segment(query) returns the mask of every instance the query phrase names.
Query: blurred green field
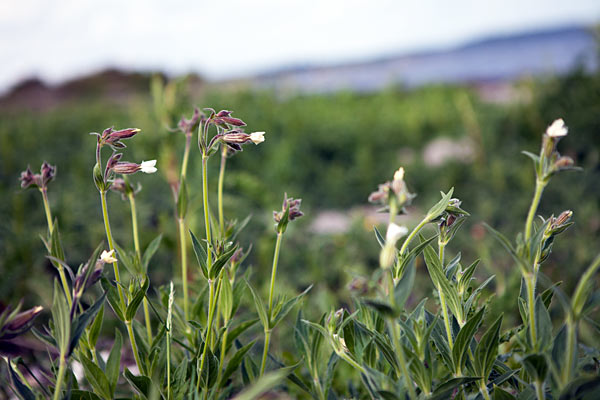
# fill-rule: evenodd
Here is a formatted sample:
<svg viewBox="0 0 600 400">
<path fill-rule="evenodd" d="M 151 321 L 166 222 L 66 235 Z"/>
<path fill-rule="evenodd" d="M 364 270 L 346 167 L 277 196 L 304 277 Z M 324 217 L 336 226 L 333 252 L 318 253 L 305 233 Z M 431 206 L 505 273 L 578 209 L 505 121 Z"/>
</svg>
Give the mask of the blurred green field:
<svg viewBox="0 0 600 400">
<path fill-rule="evenodd" d="M 482 220 L 512 237 L 521 229 L 533 191 L 534 176 L 530 160 L 520 154 L 520 150 L 538 151 L 541 134 L 554 119 L 564 117 L 570 133 L 560 144 L 559 151 L 572 157 L 584 171 L 557 175 L 545 193 L 539 213 L 547 216 L 571 208 L 576 223 L 554 248 L 554 254 L 544 271 L 570 288 L 580 272 L 597 252 L 600 234 L 600 74 L 589 75 L 576 71 L 565 77 L 517 83 L 514 90 L 522 94 L 513 103 L 492 103 L 482 100 L 475 88 L 434 85 L 412 90 L 393 87 L 379 93 L 339 93 L 295 96 L 265 91 L 208 88 L 196 93 L 188 89 L 184 80 L 169 113 L 171 127 L 181 115 L 190 116 L 194 105 L 231 110 L 248 124 L 248 131 L 266 131 L 266 142 L 229 159 L 224 193 L 226 214 L 241 219 L 250 214 L 254 215 L 241 240 L 243 245 L 253 238 L 254 246 L 249 261 L 260 281 L 267 283 L 274 242 L 271 210 L 279 209 L 283 193 L 302 198 L 306 218 L 289 230 L 281 257 L 280 287 L 295 291 L 314 282 L 317 286 L 308 298 L 319 313 L 350 300 L 347 284 L 356 276 L 368 274 L 378 267 L 378 249 L 372 232 L 373 218 L 360 216 L 369 193 L 390 177 L 399 166 L 404 166 L 410 190 L 418 194 L 411 214 L 416 219 L 439 195 L 439 191 L 452 187 L 472 216 L 448 251 L 451 256 L 460 246 L 464 259 L 482 258 L 484 270 L 497 275 L 498 296 L 504 299 L 499 306 L 514 311 L 514 299 L 520 277 L 507 256 L 499 250 L 490 253 L 492 238 L 481 229 Z M 138 161 L 158 158 L 159 174 L 132 177 L 144 187 L 138 198 L 142 247 L 162 231 L 166 236 L 149 272 L 153 285 L 161 285 L 179 272 L 172 195 L 166 178 L 179 166 L 184 140 L 183 134 L 169 132 L 156 114 L 148 80 L 139 90 L 124 99 L 101 96 L 95 90 L 44 110 L 7 108 L 0 111 L 0 302 L 24 298 L 27 304 L 50 304 L 54 268 L 48 263 L 40 236 L 46 228 L 40 196 L 34 191 L 20 191 L 18 177 L 29 164 L 35 172 L 44 160 L 58 166 L 57 179 L 51 184 L 49 195 L 54 215 L 58 218 L 67 258 L 72 266 L 84 261 L 104 236 L 99 199 L 92 180 L 95 139 L 87 134 L 109 128 L 141 127 L 142 133 L 124 153 L 124 160 Z M 469 144 L 471 151 L 466 160 L 451 160 L 432 166 L 423 153 L 440 137 Z M 190 160 L 191 230 L 201 231 L 200 157 L 194 146 Z M 108 199 L 116 241 L 130 247 L 129 206 L 113 193 Z M 350 214 L 350 227 L 345 233 L 316 233 L 311 229 L 318 214 L 325 209 Z M 219 160 L 213 159 L 209 168 L 210 185 L 215 187 Z M 428 280 L 422 269 L 421 282 Z M 442 142 L 437 149 L 449 147 Z"/>
</svg>

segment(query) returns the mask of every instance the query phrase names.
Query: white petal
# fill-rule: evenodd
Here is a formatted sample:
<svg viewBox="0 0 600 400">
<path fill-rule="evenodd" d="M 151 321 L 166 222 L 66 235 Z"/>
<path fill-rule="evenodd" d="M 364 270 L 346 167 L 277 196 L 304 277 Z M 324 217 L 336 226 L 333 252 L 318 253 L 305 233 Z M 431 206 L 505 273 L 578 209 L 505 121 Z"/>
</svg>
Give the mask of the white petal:
<svg viewBox="0 0 600 400">
<path fill-rule="evenodd" d="M 145 173 L 154 173 L 158 170 L 155 166 L 157 161 L 155 160 L 151 160 L 147 161 L 143 161 L 140 165 L 140 170 Z"/>
<path fill-rule="evenodd" d="M 394 180 L 403 180 L 405 171 L 403 167 L 400 167 L 394 174 Z"/>
<path fill-rule="evenodd" d="M 100 259 L 105 263 L 113 263 L 117 262 L 117 260 L 114 256 L 114 254 L 115 250 L 112 250 L 108 251 L 104 250 L 101 255 Z"/>
<path fill-rule="evenodd" d="M 264 142 L 265 140 L 264 136 L 265 132 L 254 132 L 250 134 L 250 138 L 251 140 L 254 144 L 258 144 Z"/>
<path fill-rule="evenodd" d="M 568 132 L 568 128 L 566 127 L 564 122 L 563 119 L 557 119 L 548 127 L 546 132 L 548 136 L 553 137 L 561 137 L 566 136 Z"/>
<path fill-rule="evenodd" d="M 391 223 L 388 227 L 386 235 L 386 243 L 395 244 L 400 238 L 404 236 L 408 233 L 408 229 L 404 226 L 400 226 L 394 223 Z"/>
</svg>

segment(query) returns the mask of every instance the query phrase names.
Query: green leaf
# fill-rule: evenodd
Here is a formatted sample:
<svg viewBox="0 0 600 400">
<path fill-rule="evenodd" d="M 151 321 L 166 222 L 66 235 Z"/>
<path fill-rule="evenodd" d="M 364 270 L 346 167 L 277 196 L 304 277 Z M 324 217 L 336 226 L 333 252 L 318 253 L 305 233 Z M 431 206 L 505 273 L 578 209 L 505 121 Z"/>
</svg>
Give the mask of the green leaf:
<svg viewBox="0 0 600 400">
<path fill-rule="evenodd" d="M 221 280 L 221 289 L 219 297 L 220 308 L 224 321 L 229 321 L 232 316 L 233 304 L 233 293 L 230 281 L 225 275 Z"/>
<path fill-rule="evenodd" d="M 476 349 L 474 357 L 476 372 L 486 381 L 487 381 L 498 352 L 499 336 L 503 315 L 500 315 L 497 319 L 488 329 L 484 334 Z"/>
<path fill-rule="evenodd" d="M 460 377 L 456 378 L 452 378 L 439 385 L 436 388 L 431 396 L 427 400 L 444 400 L 450 398 L 450 396 L 455 389 L 467 384 L 474 382 L 481 379 L 480 377 Z"/>
<path fill-rule="evenodd" d="M 538 347 L 537 350 L 545 350 L 550 343 L 552 339 L 552 324 L 549 313 L 542 300 L 540 296 L 538 296 L 535 303 L 535 323 L 537 334 L 537 343 Z"/>
<path fill-rule="evenodd" d="M 437 235 L 423 241 L 411 250 L 406 254 L 402 256 L 399 265 L 395 271 L 396 277 L 401 276 L 409 263 L 413 262 L 418 255 L 422 252 L 424 248 L 428 246 L 433 240 L 437 238 Z"/>
<path fill-rule="evenodd" d="M 198 240 L 191 230 L 189 232 L 191 237 L 194 251 L 204 277 L 209 280 L 209 276 L 206 262 L 207 258 L 207 254 L 203 246 Z"/>
<path fill-rule="evenodd" d="M 298 302 L 302 300 L 305 295 L 312 289 L 313 285 L 311 285 L 301 293 L 295 297 L 285 302 L 279 311 L 276 315 L 272 316 L 272 328 L 276 326 L 291 310 Z"/>
<path fill-rule="evenodd" d="M 58 224 L 58 220 L 56 219 L 54 220 L 53 229 L 51 235 L 51 244 L 50 242 L 51 248 L 50 255 L 54 257 L 59 260 L 64 261 L 65 257 L 61 241 Z M 53 262 L 56 268 L 60 269 L 59 265 Z"/>
<path fill-rule="evenodd" d="M 404 271 L 402 277 L 394 289 L 394 295 L 395 307 L 399 309 L 403 308 L 407 299 L 411 292 L 414 284 L 415 276 L 415 268 L 414 263 L 410 263 Z"/>
<path fill-rule="evenodd" d="M 282 382 L 281 381 L 290 373 L 289 368 L 281 368 L 283 369 L 276 370 L 272 372 L 267 373 L 261 377 L 253 384 L 235 397 L 234 396 L 234 400 L 253 400 L 257 398 L 262 394 L 266 392 Z"/>
<path fill-rule="evenodd" d="M 226 349 L 228 350 L 231 346 L 235 339 L 241 334 L 251 327 L 257 322 L 258 322 L 258 319 L 253 319 L 241 323 L 234 328 L 230 330 L 228 335 L 227 338 Z"/>
<path fill-rule="evenodd" d="M 148 399 L 152 393 L 158 393 L 157 388 L 153 385 L 152 381 L 149 377 L 141 375 L 142 376 L 137 376 L 133 375 L 129 369 L 125 368 L 124 374 L 123 374 L 125 378 L 130 384 L 138 393 L 143 399 Z"/>
<path fill-rule="evenodd" d="M 270 319 L 268 315 L 267 316 L 267 311 L 263 302 L 259 295 L 256 292 L 250 283 L 247 280 L 246 283 L 252 294 L 254 301 L 256 309 L 264 329 L 270 329 Z"/>
<path fill-rule="evenodd" d="M 115 329 L 115 339 L 110 353 L 106 363 L 106 376 L 110 387 L 111 393 L 113 397 L 120 372 L 120 365 L 122 342 L 122 336 L 118 329 Z"/>
<path fill-rule="evenodd" d="M 143 255 L 142 260 L 143 271 L 147 274 L 148 268 L 150 261 L 158 249 L 162 240 L 162 234 L 160 234 L 154 239 L 150 243 L 146 249 Z"/>
<path fill-rule="evenodd" d="M 34 394 L 28 386 L 24 383 L 21 380 L 17 374 L 14 370 L 10 359 L 7 359 L 7 363 L 10 374 L 11 383 L 19 397 L 24 400 L 37 400 Z"/>
<path fill-rule="evenodd" d="M 472 316 L 461 329 L 456 337 L 452 351 L 452 356 L 456 372 L 462 370 L 466 362 L 466 355 L 471 343 L 474 339 L 474 336 L 482 321 L 485 310 L 483 306 L 479 311 Z"/>
<path fill-rule="evenodd" d="M 494 389 L 492 393 L 492 399 L 495 400 L 516 400 L 516 399 L 513 395 L 508 392 L 497 386 L 494 386 Z"/>
<path fill-rule="evenodd" d="M 104 317 L 104 302 L 102 305 L 93 322 L 90 329 L 88 336 L 89 341 L 92 348 L 96 348 L 97 341 L 101 330 Z"/>
<path fill-rule="evenodd" d="M 522 359 L 522 363 L 527 373 L 528 373 L 532 380 L 539 382 L 544 382 L 548 371 L 548 364 L 544 355 L 542 354 L 531 354 Z"/>
<path fill-rule="evenodd" d="M 303 319 L 302 322 L 306 324 L 316 330 L 320 333 L 326 338 L 330 338 L 328 337 L 330 336 L 328 331 L 320 325 L 316 323 Z"/>
<path fill-rule="evenodd" d="M 448 306 L 456 318 L 460 321 L 464 321 L 462 304 L 457 291 L 453 284 L 447 279 L 442 269 L 441 263 L 435 251 L 429 246 L 425 248 L 424 252 L 426 264 L 430 276 L 436 288 L 444 294 L 446 298 Z"/>
<path fill-rule="evenodd" d="M 536 165 L 539 163 L 540 159 L 541 158 L 537 155 L 527 151 L 521 151 L 521 153 L 525 155 L 534 161 L 534 165 Z"/>
<path fill-rule="evenodd" d="M 71 400 L 101 400 L 101 397 L 98 396 L 92 392 L 87 391 L 83 390 L 72 390 L 70 394 L 71 394 Z"/>
<path fill-rule="evenodd" d="M 219 383 L 219 387 L 223 387 L 229 378 L 238 368 L 247 352 L 253 347 L 256 341 L 254 340 L 243 347 L 236 352 L 230 360 L 226 367 L 221 379 Z"/>
<path fill-rule="evenodd" d="M 383 236 L 377 228 L 378 227 L 373 227 L 375 235 L 377 241 L 381 247 L 382 249 L 385 245 L 385 240 Z"/>
<path fill-rule="evenodd" d="M 54 293 L 52 309 L 51 308 L 52 319 L 54 326 L 54 337 L 60 353 L 65 355 L 68 354 L 71 331 L 71 325 L 69 308 L 63 291 L 56 278 L 54 281 Z"/>
<path fill-rule="evenodd" d="M 398 311 L 390 304 L 386 302 L 379 300 L 367 299 L 363 299 L 361 302 L 383 316 L 387 316 L 394 317 L 398 316 Z"/>
<path fill-rule="evenodd" d="M 149 287 L 149 280 L 147 276 L 146 276 L 142 285 L 140 288 L 138 288 L 126 309 L 126 321 L 130 321 L 134 318 L 137 311 L 142 302 L 143 298 L 144 298 Z"/>
<path fill-rule="evenodd" d="M 569 384 L 563 391 L 560 396 L 559 400 L 593 400 L 597 398 L 597 394 L 600 392 L 600 376 L 594 376 L 592 377 L 583 377 L 577 378 L 571 382 Z"/>
<path fill-rule="evenodd" d="M 103 398 L 109 400 L 113 398 L 112 393 L 109 382 L 104 372 L 95 364 L 91 360 L 85 356 L 81 354 L 80 360 L 84 368 L 85 376 L 88 381 L 94 390 L 96 392 Z"/>
<path fill-rule="evenodd" d="M 442 194 L 442 199 L 431 208 L 427 213 L 426 219 L 430 221 L 435 219 L 441 215 L 445 211 L 452 196 L 454 188 L 451 188 L 446 194 Z"/>
<path fill-rule="evenodd" d="M 125 250 L 115 243 L 115 249 L 117 253 L 117 256 L 122 265 L 127 269 L 129 273 L 135 276 L 138 276 L 142 274 L 142 269 L 140 264 L 136 260 L 137 256 L 133 253 L 129 253 Z"/>
<path fill-rule="evenodd" d="M 117 289 L 107 278 L 101 277 L 101 285 L 105 291 L 106 297 L 112 309 L 115 314 L 121 321 L 125 321 L 125 317 L 121 305 L 120 300 Z"/>
<path fill-rule="evenodd" d="M 210 268 L 209 273 L 209 277 L 212 279 L 218 277 L 221 271 L 226 264 L 233 255 L 237 249 L 237 246 L 233 246 L 228 250 L 219 256 Z"/>
<path fill-rule="evenodd" d="M 103 294 L 96 302 L 83 313 L 78 316 L 73 323 L 72 327 L 72 331 L 69 348 L 68 355 L 70 355 L 78 344 L 79 340 L 85 329 L 90 322 L 98 312 L 104 303 L 105 297 L 106 299 L 106 294 Z"/>
</svg>

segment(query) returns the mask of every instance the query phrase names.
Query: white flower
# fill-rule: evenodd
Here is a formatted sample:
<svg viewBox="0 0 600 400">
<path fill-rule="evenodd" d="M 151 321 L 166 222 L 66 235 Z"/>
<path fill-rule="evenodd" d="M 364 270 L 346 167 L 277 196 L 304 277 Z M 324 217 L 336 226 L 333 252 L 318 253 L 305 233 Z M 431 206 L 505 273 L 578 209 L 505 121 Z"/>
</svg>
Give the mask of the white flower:
<svg viewBox="0 0 600 400">
<path fill-rule="evenodd" d="M 111 264 L 117 262 L 117 260 L 114 256 L 114 254 L 115 250 L 112 250 L 108 251 L 104 250 L 101 255 L 100 259 L 105 263 L 109 263 Z"/>
<path fill-rule="evenodd" d="M 394 178 L 392 178 L 396 181 L 397 179 L 398 181 L 403 180 L 405 171 L 403 167 L 400 167 L 394 174 Z"/>
<path fill-rule="evenodd" d="M 140 165 L 140 169 L 142 172 L 150 174 L 150 173 L 154 173 L 158 170 L 155 166 L 157 161 L 155 160 L 151 160 L 147 161 L 143 161 Z"/>
<path fill-rule="evenodd" d="M 258 144 L 264 142 L 265 138 L 264 137 L 265 132 L 254 132 L 250 134 L 250 138 L 251 140 L 254 144 Z"/>
<path fill-rule="evenodd" d="M 563 119 L 557 119 L 548 127 L 546 133 L 548 136 L 553 138 L 566 136 L 568 132 L 568 128 L 566 127 L 564 122 Z"/>
<path fill-rule="evenodd" d="M 386 235 L 386 244 L 395 245 L 395 244 L 400 238 L 404 236 L 408 233 L 408 229 L 404 226 L 400 226 L 394 223 L 390 223 L 387 230 Z"/>
</svg>

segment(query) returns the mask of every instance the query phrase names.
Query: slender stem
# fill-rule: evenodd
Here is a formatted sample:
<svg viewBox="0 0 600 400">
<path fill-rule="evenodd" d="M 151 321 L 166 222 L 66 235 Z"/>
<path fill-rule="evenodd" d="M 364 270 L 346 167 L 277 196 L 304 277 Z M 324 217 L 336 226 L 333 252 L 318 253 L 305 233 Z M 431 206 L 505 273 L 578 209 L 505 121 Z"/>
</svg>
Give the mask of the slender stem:
<svg viewBox="0 0 600 400">
<path fill-rule="evenodd" d="M 525 227 L 525 242 L 527 243 L 531 237 L 533 222 L 534 217 L 540 202 L 543 191 L 545 186 L 544 182 L 538 179 L 536 180 L 536 184 L 534 196 L 531 203 L 527 217 Z"/>
<path fill-rule="evenodd" d="M 410 378 L 409 371 L 407 365 L 404 349 L 400 341 L 398 329 L 393 317 L 389 319 L 389 327 L 392 335 L 392 339 L 396 352 L 402 376 L 404 377 L 405 383 L 409 391 L 409 395 L 410 399 L 416 399 L 417 397 L 413 383 Z M 392 270 L 390 269 L 388 284 L 389 288 L 388 293 L 390 302 L 394 308 L 395 306 L 394 279 Z"/>
<path fill-rule="evenodd" d="M 53 222 L 47 194 L 47 190 L 45 188 L 41 188 L 40 191 L 42 193 L 44 208 L 48 226 L 49 231 L 50 235 L 52 234 L 53 230 Z"/>
<path fill-rule="evenodd" d="M 42 195 L 45 213 L 50 236 L 51 238 L 54 228 L 49 202 L 47 194 L 47 190 L 44 188 L 39 190 Z M 64 268 L 60 263 L 56 263 L 57 271 L 58 269 L 59 276 L 69 307 L 72 305 L 72 301 L 71 292 L 65 275 Z"/>
<path fill-rule="evenodd" d="M 359 364 L 345 353 L 339 353 L 338 356 L 340 357 L 348 363 L 353 367 L 363 374 L 366 374 L 366 370 Z"/>
<path fill-rule="evenodd" d="M 221 349 L 219 361 L 219 366 L 217 380 L 217 385 L 218 385 L 221 379 L 222 373 L 223 368 L 225 359 L 227 343 L 228 331 L 227 323 L 228 325 L 228 320 L 224 319 L 225 330 L 222 337 L 221 344 Z"/>
<path fill-rule="evenodd" d="M 487 387 L 484 381 L 482 379 L 480 386 L 480 392 L 484 398 L 484 400 L 491 400 L 490 396 L 488 392 Z"/>
<path fill-rule="evenodd" d="M 268 308 L 268 315 L 269 323 L 273 316 L 272 315 L 274 296 L 275 282 L 278 264 L 280 250 L 283 233 L 278 231 L 277 235 L 276 244 L 274 252 L 270 286 Z M 265 328 L 265 340 L 263 352 L 263 356 L 261 366 L 261 370 L 260 375 L 262 376 L 265 370 L 269 346 L 271 333 L 271 326 Z"/>
<path fill-rule="evenodd" d="M 451 326 L 450 318 L 446 304 L 445 294 L 442 292 L 441 287 L 437 287 L 440 299 L 440 305 L 442 309 L 442 314 L 443 316 L 449 347 L 451 351 L 453 347 L 453 340 Z M 446 243 L 438 240 L 439 250 L 439 259 L 443 270 L 444 266 L 444 256 Z M 461 371 L 457 371 L 457 375 L 461 375 Z"/>
<path fill-rule="evenodd" d="M 527 293 L 528 299 L 529 319 L 530 331 L 530 336 L 533 348 L 537 350 L 537 335 L 535 323 L 535 293 L 536 279 L 535 274 L 531 274 L 530 276 L 526 276 L 525 279 Z"/>
<path fill-rule="evenodd" d="M 130 202 L 132 225 L 134 244 L 135 249 L 138 260 L 141 264 L 141 250 L 139 241 L 138 226 L 135 196 L 132 191 L 128 196 Z M 147 334 L 148 342 L 151 346 L 153 340 L 152 335 L 151 323 L 150 318 L 148 305 L 148 301 L 146 297 L 144 297 L 143 302 L 144 315 Z"/>
<path fill-rule="evenodd" d="M 207 267 L 209 271 L 212 267 L 211 230 L 210 226 L 209 211 L 208 194 L 207 171 L 207 166 L 208 156 L 202 153 L 202 172 L 203 194 L 203 200 L 205 221 L 206 237 L 209 247 L 207 253 Z"/>
<path fill-rule="evenodd" d="M 209 282 L 209 304 L 208 319 L 207 324 L 208 324 L 204 342 L 204 346 L 202 355 L 200 363 L 200 367 L 198 373 L 198 387 L 201 379 L 207 355 L 208 349 L 210 346 L 210 342 L 212 334 L 215 304 L 215 282 L 211 279 Z"/>
<path fill-rule="evenodd" d="M 171 387 L 170 370 L 170 364 L 171 358 L 170 354 L 171 350 L 171 334 L 170 329 L 167 333 L 166 360 L 167 366 L 167 400 L 171 400 L 171 390 L 170 385 Z"/>
<path fill-rule="evenodd" d="M 262 358 L 261 367 L 259 376 L 262 376 L 264 373 L 268 356 L 268 352 L 270 341 L 271 334 L 271 330 L 269 329 L 265 329 L 265 339 Z"/>
<path fill-rule="evenodd" d="M 542 400 L 545 399 L 545 396 L 543 388 L 543 382 L 537 381 L 535 381 L 534 384 L 536 392 L 536 396 L 538 400 Z"/>
<path fill-rule="evenodd" d="M 562 371 L 562 381 L 561 388 L 565 386 L 570 382 L 572 377 L 572 373 L 575 368 L 576 364 L 576 358 L 573 352 L 577 345 L 576 342 L 576 335 L 577 323 L 570 314 L 567 318 L 567 342 L 566 355 L 565 359 L 566 361 L 566 365 Z"/>
<path fill-rule="evenodd" d="M 224 235 L 224 224 L 223 201 L 223 190 L 225 170 L 227 157 L 227 147 L 223 145 L 222 146 L 221 161 L 220 168 L 218 186 L 218 207 L 219 223 L 221 235 Z"/>
<path fill-rule="evenodd" d="M 53 398 L 53 400 L 59 400 L 61 394 L 62 384 L 64 377 L 66 365 L 66 358 L 64 354 L 60 354 L 59 368 L 57 376 L 56 384 L 54 393 Z"/>
<path fill-rule="evenodd" d="M 106 198 L 106 191 L 100 191 L 104 222 L 108 244 L 111 251 L 114 250 L 114 244 L 109 221 Z M 123 312 L 126 310 L 126 302 L 121 283 L 117 260 L 113 264 L 114 274 L 120 301 Z M 143 371 L 141 362 L 140 362 L 135 339 L 132 328 L 131 321 L 125 321 L 128 329 L 129 338 L 135 358 L 138 369 L 141 373 Z"/>
<path fill-rule="evenodd" d="M 426 224 L 430 222 L 428 216 L 420 222 L 412 231 L 404 242 L 400 250 L 400 255 L 403 255 L 406 251 L 408 247 L 409 244 L 419 232 Z"/>
<path fill-rule="evenodd" d="M 109 219 L 107 208 L 106 195 L 106 191 L 100 191 L 102 208 L 104 222 L 107 239 L 109 245 L 109 249 L 114 251 L 114 245 Z M 121 285 L 119 270 L 117 260 L 113 264 L 115 279 L 117 283 L 117 287 L 120 301 L 122 309 L 124 310 L 126 304 L 125 299 Z"/>
<path fill-rule="evenodd" d="M 188 284 L 187 261 L 187 248 L 185 230 L 185 221 L 183 218 L 179 218 L 178 221 L 180 243 L 181 263 L 181 270 L 183 290 L 184 304 L 184 314 L 186 321 L 189 320 L 189 305 Z"/>
<path fill-rule="evenodd" d="M 136 363 L 137 366 L 140 373 L 144 373 L 144 370 L 143 370 L 141 361 L 139 357 L 137 346 L 132 326 L 132 321 L 126 321 L 126 324 L 131 343 L 132 349 Z"/>
<path fill-rule="evenodd" d="M 281 244 L 283 233 L 278 232 L 277 237 L 273 260 L 271 279 L 269 297 L 268 312 L 269 320 L 272 316 L 272 310 L 274 297 L 274 293 L 275 281 Z"/>
</svg>

